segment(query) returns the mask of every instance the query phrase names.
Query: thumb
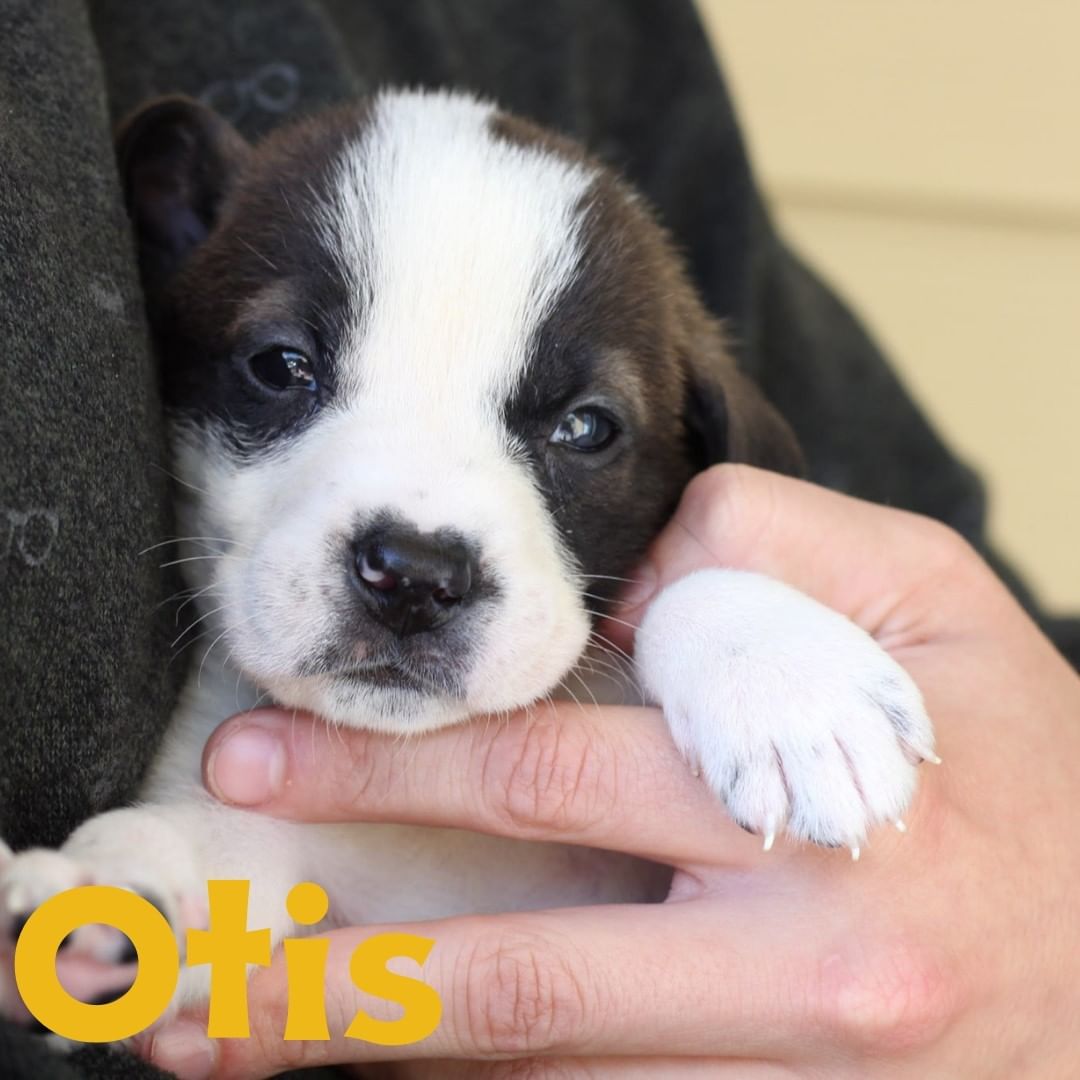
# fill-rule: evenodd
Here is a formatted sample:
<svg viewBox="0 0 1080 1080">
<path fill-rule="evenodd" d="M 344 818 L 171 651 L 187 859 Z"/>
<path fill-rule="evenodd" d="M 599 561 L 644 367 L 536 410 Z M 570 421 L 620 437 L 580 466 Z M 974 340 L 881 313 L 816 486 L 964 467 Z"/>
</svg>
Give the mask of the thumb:
<svg viewBox="0 0 1080 1080">
<path fill-rule="evenodd" d="M 852 619 L 886 645 L 898 646 L 948 625 L 952 632 L 979 618 L 971 597 L 985 595 L 987 589 L 972 590 L 973 576 L 992 582 L 991 572 L 961 536 L 939 522 L 911 513 L 883 507 L 773 473 L 742 465 L 718 465 L 700 474 L 689 484 L 671 521 L 653 544 L 635 575 L 636 585 L 626 593 L 602 631 L 618 644 L 627 643 L 655 594 L 699 568 L 723 567 L 754 571 L 783 581 Z"/>
</svg>

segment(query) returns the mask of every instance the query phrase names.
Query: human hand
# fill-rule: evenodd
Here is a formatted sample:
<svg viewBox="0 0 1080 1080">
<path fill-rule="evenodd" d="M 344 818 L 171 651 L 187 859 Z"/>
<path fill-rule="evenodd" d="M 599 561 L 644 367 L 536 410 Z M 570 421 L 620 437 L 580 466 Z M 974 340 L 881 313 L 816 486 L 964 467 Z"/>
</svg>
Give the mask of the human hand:
<svg viewBox="0 0 1080 1080">
<path fill-rule="evenodd" d="M 923 690 L 945 765 L 926 770 L 904 834 L 880 830 L 857 865 L 840 853 L 780 844 L 769 854 L 737 827 L 677 757 L 660 716 L 654 710 L 550 708 L 490 729 L 475 725 L 435 733 L 410 746 L 407 770 L 388 738 L 337 731 L 270 711 L 237 717 L 222 726 L 206 751 L 207 783 L 218 796 L 279 816 L 315 821 L 379 820 L 439 825 L 632 852 L 676 868 L 667 903 L 453 919 L 407 929 L 437 939 L 424 978 L 440 992 L 445 1010 L 440 1029 L 422 1044 L 391 1050 L 335 1038 L 325 1043 L 284 1043 L 285 981 L 281 960 L 250 981 L 253 1038 L 213 1047 L 216 1076 L 261 1076 L 299 1065 L 424 1056 L 393 1068 L 393 1075 L 441 1077 L 964 1077 L 1070 1077 L 1080 1056 L 1077 897 L 1080 893 L 1080 849 L 1070 831 L 1080 809 L 1080 681 L 971 550 L 943 526 L 754 470 L 724 465 L 694 480 L 643 574 L 661 585 L 703 566 L 726 565 L 763 572 L 794 585 L 858 622 L 904 665 Z M 333 931 L 327 1000 L 331 1032 L 341 1033 L 358 1005 L 344 960 L 359 941 L 384 927 Z M 286 750 L 288 766 L 273 792 L 244 753 L 243 731 L 253 725 L 275 734 Z M 646 603 L 641 596 L 619 616 L 636 624 Z"/>
</svg>

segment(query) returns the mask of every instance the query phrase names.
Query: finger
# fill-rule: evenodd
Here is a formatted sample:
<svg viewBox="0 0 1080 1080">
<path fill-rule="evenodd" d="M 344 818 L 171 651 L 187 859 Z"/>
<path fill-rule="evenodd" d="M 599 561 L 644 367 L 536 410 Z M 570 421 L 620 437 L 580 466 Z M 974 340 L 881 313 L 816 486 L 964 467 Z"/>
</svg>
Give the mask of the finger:
<svg viewBox="0 0 1080 1080">
<path fill-rule="evenodd" d="M 750 570 L 780 579 L 852 618 L 874 636 L 899 635 L 916 617 L 933 616 L 933 625 L 960 627 L 980 619 L 971 602 L 971 577 L 977 574 L 986 584 L 994 579 L 987 568 L 960 536 L 937 521 L 914 514 L 878 506 L 804 482 L 746 466 L 719 465 L 697 476 L 688 486 L 674 516 L 653 545 L 637 575 L 641 583 L 626 593 L 618 618 L 603 625 L 603 633 L 624 647 L 651 599 L 660 589 L 698 569 L 719 566 Z M 913 608 L 910 601 L 915 592 L 926 600 Z"/>
<path fill-rule="evenodd" d="M 310 717 L 266 709 L 228 720 L 212 737 L 203 756 L 206 786 L 221 800 L 277 816 L 316 822 L 362 820 L 456 827 L 521 839 L 555 841 L 628 853 L 668 864 L 741 862 L 758 857 L 759 841 L 741 831 L 677 753 L 661 715 L 655 710 L 619 707 L 591 708 L 563 703 L 540 706 L 505 721 L 473 724 L 436 731 L 407 746 L 386 735 L 336 729 Z"/>
<path fill-rule="evenodd" d="M 288 996 L 285 965 L 279 956 L 271 968 L 256 972 L 249 985 L 250 1038 L 220 1041 L 202 1060 L 216 1062 L 213 1075 L 224 1078 L 268 1076 L 285 1069 L 319 1065 L 433 1058 L 480 1060 L 664 1055 L 781 1060 L 799 1053 L 806 1061 L 826 1049 L 820 1003 L 821 965 L 802 922 L 783 917 L 784 901 L 761 898 L 753 904 L 686 903 L 674 917 L 670 905 L 619 906 L 516 915 L 459 918 L 395 929 L 420 934 L 436 941 L 421 976 L 439 995 L 443 1013 L 437 1030 L 421 1042 L 402 1046 L 382 1046 L 342 1036 L 360 1008 L 385 1020 L 398 1018 L 394 1007 L 359 994 L 347 975 L 352 949 L 378 930 L 370 928 L 331 932 L 325 1003 L 330 1038 L 324 1041 L 284 1041 Z M 167 1028 L 155 1042 L 167 1048 L 174 1043 Z M 167 1068 L 173 1063 L 152 1047 L 155 1063 Z M 184 1052 L 196 1054 L 189 1040 Z"/>
</svg>

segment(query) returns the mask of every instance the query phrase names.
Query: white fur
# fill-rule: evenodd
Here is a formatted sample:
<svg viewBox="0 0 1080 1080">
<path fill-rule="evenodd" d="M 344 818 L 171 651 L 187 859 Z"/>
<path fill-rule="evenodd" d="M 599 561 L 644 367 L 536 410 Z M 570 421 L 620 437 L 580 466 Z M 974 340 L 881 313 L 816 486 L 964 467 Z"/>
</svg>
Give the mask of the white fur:
<svg viewBox="0 0 1080 1080">
<path fill-rule="evenodd" d="M 916 775 L 908 754 L 927 756 L 933 751 L 933 735 L 917 688 L 905 671 L 858 626 L 794 589 L 755 573 L 716 569 L 694 572 L 665 590 L 651 606 L 638 633 L 635 659 L 647 693 L 662 706 L 677 744 L 740 823 L 770 838 L 785 828 L 794 837 L 858 849 L 872 825 L 898 819 L 914 791 Z"/>
<path fill-rule="evenodd" d="M 648 898 L 656 894 L 657 868 L 618 856 L 453 832 L 389 826 L 300 826 L 217 805 L 201 789 L 200 760 L 208 736 L 223 719 L 270 693 L 281 704 L 314 710 L 339 723 L 417 733 L 476 714 L 528 704 L 550 691 L 583 655 L 589 630 L 579 582 L 539 492 L 499 419 L 499 407 L 523 378 L 529 338 L 571 277 L 579 259 L 577 224 L 591 178 L 585 169 L 493 138 L 487 126 L 492 107 L 460 96 L 404 94 L 379 97 L 372 126 L 345 154 L 320 228 L 352 290 L 353 316 L 340 359 L 345 376 L 335 402 L 301 435 L 255 463 L 236 464 L 208 432 L 176 432 L 177 469 L 198 498 L 182 491 L 177 516 L 189 541 L 182 552 L 187 579 L 197 588 L 207 643 L 142 793 L 145 805 L 100 816 L 76 830 L 60 853 L 24 852 L 0 868 L 0 909 L 13 914 L 78 881 L 132 884 L 160 897 L 178 932 L 200 919 L 208 878 L 237 877 L 252 880 L 250 925 L 271 927 L 275 941 L 290 930 L 283 899 L 293 883 L 315 878 L 331 893 L 331 917 L 338 922 L 400 921 L 468 912 Z M 915 782 L 897 736 L 917 750 L 931 751 L 932 735 L 914 684 L 860 629 L 797 592 L 754 575 L 709 570 L 679 581 L 656 599 L 637 638 L 638 673 L 670 722 L 677 743 L 742 822 L 769 835 L 784 827 L 796 837 L 858 845 L 871 825 L 901 813 Z M 482 541 L 483 570 L 497 579 L 501 591 L 477 632 L 463 699 L 416 698 L 414 712 L 393 711 L 384 692 L 341 688 L 330 676 L 302 676 L 299 663 L 335 633 L 336 601 L 347 587 L 334 540 L 349 536 L 359 516 L 390 509 L 424 531 L 451 526 Z M 178 1002 L 205 995 L 205 975 L 186 971 Z"/>
<path fill-rule="evenodd" d="M 493 106 L 459 94 L 386 94 L 375 100 L 372 122 L 341 163 L 333 204 L 327 207 L 322 232 L 352 288 L 354 336 L 348 345 L 354 396 L 407 421 L 408 428 L 456 429 L 481 407 L 490 435 L 499 438 L 496 412 L 522 378 L 530 336 L 569 281 L 579 262 L 580 205 L 594 177 L 587 169 L 538 150 L 516 145 L 495 136 L 489 126 L 497 113 Z"/>
</svg>

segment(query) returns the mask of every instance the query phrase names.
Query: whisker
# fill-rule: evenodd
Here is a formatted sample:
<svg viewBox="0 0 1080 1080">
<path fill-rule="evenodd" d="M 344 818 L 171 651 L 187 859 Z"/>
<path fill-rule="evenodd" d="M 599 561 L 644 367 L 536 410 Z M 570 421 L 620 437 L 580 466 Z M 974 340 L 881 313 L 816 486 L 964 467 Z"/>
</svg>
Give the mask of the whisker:
<svg viewBox="0 0 1080 1080">
<path fill-rule="evenodd" d="M 270 690 L 263 690 L 256 698 L 254 703 L 251 707 L 252 710 L 256 709 L 265 701 L 270 699 L 271 695 Z"/>
<path fill-rule="evenodd" d="M 137 554 L 141 556 L 151 551 L 174 544 L 189 543 L 222 543 L 234 547 L 240 547 L 251 551 L 251 546 L 229 538 L 208 536 L 177 536 L 164 539 L 141 550 Z"/>
<path fill-rule="evenodd" d="M 611 678 L 621 679 L 632 678 L 631 672 L 627 670 L 626 666 L 611 659 L 593 654 L 587 653 L 581 658 L 593 666 L 593 672 Z"/>
<path fill-rule="evenodd" d="M 211 583 L 196 591 L 180 604 L 175 614 L 174 625 L 178 625 L 180 613 L 189 604 L 197 600 L 208 592 L 216 588 L 216 582 Z"/>
<path fill-rule="evenodd" d="M 597 679 L 601 678 L 611 680 L 612 676 L 608 673 L 594 666 L 591 660 L 587 658 L 583 658 L 572 670 L 575 675 L 589 690 L 592 695 L 592 690 L 590 682 L 582 679 L 581 673 Z M 595 696 L 593 695 L 594 704 L 595 702 Z"/>
<path fill-rule="evenodd" d="M 591 699 L 594 707 L 599 709 L 599 704 L 592 689 L 575 667 L 570 672 L 579 682 Z"/>
<path fill-rule="evenodd" d="M 214 640 L 204 654 L 200 663 L 197 675 L 197 686 L 201 688 L 201 678 L 205 664 L 211 653 L 216 646 L 227 634 L 252 621 L 257 617 L 258 612 L 250 615 L 245 619 L 237 623 L 227 626 Z"/>
<path fill-rule="evenodd" d="M 237 712 L 241 709 L 239 698 L 239 691 L 243 675 L 242 670 L 238 668 L 236 681 L 234 698 Z M 231 650 L 227 655 L 223 666 L 227 667 L 228 663 L 231 658 Z"/>
<path fill-rule="evenodd" d="M 612 598 L 603 596 L 589 592 L 584 591 L 580 593 L 583 597 L 596 600 L 605 603 L 613 602 Z"/>
<path fill-rule="evenodd" d="M 574 693 L 566 683 L 564 679 L 557 685 L 567 693 L 580 710 L 584 711 L 584 707 L 579 698 Z"/>
<path fill-rule="evenodd" d="M 345 738 L 342 732 L 342 727 L 343 725 L 335 721 L 332 726 L 337 736 L 338 742 L 343 754 L 348 754 L 348 746 Z"/>
<path fill-rule="evenodd" d="M 158 470 L 174 481 L 202 495 L 209 497 L 209 492 L 183 479 L 162 466 L 155 462 L 151 462 L 150 465 Z"/>
<path fill-rule="evenodd" d="M 622 704 L 646 704 L 647 697 L 632 668 L 617 658 L 611 659 L 588 652 L 583 658 L 583 662 L 592 666 L 592 674 L 608 681 L 618 688 L 622 696 Z M 632 700 L 627 700 L 630 690 L 634 696 Z"/>
<path fill-rule="evenodd" d="M 266 264 L 273 272 L 278 272 L 278 268 L 266 255 L 259 251 L 243 237 L 237 236 L 236 238 L 256 256 Z"/>
<path fill-rule="evenodd" d="M 153 610 L 157 611 L 161 608 L 184 597 L 189 597 L 198 590 L 193 587 L 178 590 L 160 601 L 154 606 Z"/>
<path fill-rule="evenodd" d="M 592 655 L 588 656 L 590 662 L 605 665 L 609 670 L 618 672 L 619 680 L 629 684 L 631 688 L 636 692 L 639 703 L 645 704 L 649 698 L 634 671 L 633 666 L 595 641 L 593 644 L 613 659 L 608 659 Z"/>
<path fill-rule="evenodd" d="M 190 631 L 210 617 L 219 612 L 235 605 L 232 603 L 227 603 L 205 613 L 189 624 L 185 628 L 172 643 L 170 647 L 175 647 Z"/>
<path fill-rule="evenodd" d="M 412 745 L 412 751 L 402 768 L 402 772 L 405 773 L 411 770 L 415 763 L 416 758 L 420 751 L 421 747 L 421 739 L 411 739 Z M 411 732 L 403 732 L 402 748 L 406 750 L 409 746 Z"/>
<path fill-rule="evenodd" d="M 613 676 L 617 676 L 620 680 L 634 683 L 636 689 L 636 678 L 631 665 L 626 664 L 621 659 L 610 654 L 597 645 L 598 653 L 589 653 L 586 658 L 592 663 L 598 665 Z"/>
<path fill-rule="evenodd" d="M 247 556 L 241 556 L 224 553 L 215 553 L 185 557 L 159 564 L 159 568 L 163 569 L 169 567 L 196 561 L 205 561 L 217 559 L 243 559 Z"/>
<path fill-rule="evenodd" d="M 625 620 L 619 619 L 613 616 L 609 615 L 586 608 L 586 613 L 591 616 L 600 619 L 604 619 L 627 627 L 639 634 L 642 632 L 642 628 Z"/>
<path fill-rule="evenodd" d="M 167 666 L 171 666 L 180 656 L 198 642 L 204 639 L 212 631 L 212 626 L 203 632 L 191 638 L 183 645 L 179 648 L 175 650 Z"/>
<path fill-rule="evenodd" d="M 587 574 L 578 572 L 573 574 L 574 577 L 583 580 L 606 580 L 615 581 L 628 584 L 641 584 L 641 579 L 620 577 L 619 576 L 598 574 Z"/>
<path fill-rule="evenodd" d="M 617 645 L 607 637 L 596 630 L 592 629 L 589 634 L 589 640 L 613 655 L 624 661 L 631 667 L 634 665 L 634 657 L 624 649 Z"/>
</svg>

